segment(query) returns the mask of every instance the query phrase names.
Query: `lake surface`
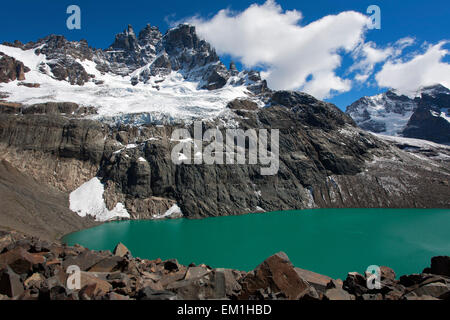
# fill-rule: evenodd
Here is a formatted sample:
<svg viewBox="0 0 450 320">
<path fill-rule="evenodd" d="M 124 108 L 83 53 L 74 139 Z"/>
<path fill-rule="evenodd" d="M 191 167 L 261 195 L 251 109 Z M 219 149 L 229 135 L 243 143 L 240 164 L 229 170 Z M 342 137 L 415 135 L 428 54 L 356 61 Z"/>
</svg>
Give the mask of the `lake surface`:
<svg viewBox="0 0 450 320">
<path fill-rule="evenodd" d="M 353 271 L 364 272 L 369 265 L 386 265 L 393 268 L 397 275 L 419 273 L 430 264 L 431 257 L 438 255 L 450 255 L 450 209 L 315 209 L 311 210 L 277 212 L 196 220 L 131 221 L 113 222 L 65 236 L 64 241 L 70 245 L 77 243 L 94 250 L 113 250 L 118 242 L 124 243 L 132 252 L 133 256 L 152 260 L 157 258 L 168 259 L 176 258 L 180 263 L 187 265 L 193 262 L 197 264 L 203 263 L 215 267 L 231 268 L 248 271 L 253 269 L 268 257 L 280 251 L 285 251 L 295 266 L 337 278 L 345 278 L 347 273 Z"/>
</svg>

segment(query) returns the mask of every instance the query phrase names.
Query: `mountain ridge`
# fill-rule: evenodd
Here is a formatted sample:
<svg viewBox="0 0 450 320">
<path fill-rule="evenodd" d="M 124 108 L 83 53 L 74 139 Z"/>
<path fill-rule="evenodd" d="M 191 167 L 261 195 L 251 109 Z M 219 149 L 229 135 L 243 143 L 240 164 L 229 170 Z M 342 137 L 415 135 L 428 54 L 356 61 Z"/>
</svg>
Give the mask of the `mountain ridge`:
<svg viewBox="0 0 450 320">
<path fill-rule="evenodd" d="M 450 143 L 450 90 L 441 84 L 425 87 L 418 90 L 413 98 L 399 93 L 391 89 L 384 93 L 374 96 L 362 98 L 347 107 L 346 111 L 356 122 L 362 128 L 375 133 L 427 140 L 439 143 L 447 144 Z"/>
<path fill-rule="evenodd" d="M 105 50 L 90 48 L 86 41 L 69 41 L 61 36 L 51 35 L 34 42 L 23 44 L 17 42 L 0 45 L 0 51 L 11 58 L 24 63 L 29 69 L 20 82 L 11 78 L 4 81 L 0 90 L 5 101 L 26 105 L 51 102 L 70 102 L 97 108 L 98 118 L 107 118 L 113 121 L 126 121 L 127 116 L 158 122 L 211 118 L 227 113 L 227 104 L 237 98 L 252 99 L 260 105 L 264 105 L 264 94 L 270 91 L 265 82 L 257 71 L 238 71 L 233 63 L 229 70 L 225 67 L 211 46 L 196 35 L 195 27 L 185 24 L 169 30 L 163 36 L 156 27 L 146 26 L 137 37 L 131 26 L 116 36 L 112 45 Z"/>
</svg>

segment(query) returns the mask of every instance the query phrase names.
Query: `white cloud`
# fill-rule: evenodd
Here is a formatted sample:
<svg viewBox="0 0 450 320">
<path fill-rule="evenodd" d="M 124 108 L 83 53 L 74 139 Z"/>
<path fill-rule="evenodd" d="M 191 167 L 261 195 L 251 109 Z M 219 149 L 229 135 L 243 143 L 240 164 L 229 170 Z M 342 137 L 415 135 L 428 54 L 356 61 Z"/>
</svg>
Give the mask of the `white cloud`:
<svg viewBox="0 0 450 320">
<path fill-rule="evenodd" d="M 337 15 L 330 15 L 304 26 L 301 25 L 302 15 L 299 11 L 285 11 L 272 0 L 268 1 L 262 5 L 253 4 L 244 11 L 236 14 L 228 10 L 222 10 L 209 20 L 193 18 L 188 21 L 196 26 L 199 35 L 208 41 L 215 47 L 219 54 L 228 54 L 242 62 L 247 67 L 261 66 L 264 70 L 263 75 L 268 81 L 270 86 L 275 89 L 297 89 L 305 91 L 319 98 L 326 98 L 337 92 L 345 92 L 351 90 L 351 80 L 342 78 L 336 74 L 336 70 L 341 66 L 343 52 L 351 52 L 362 44 L 369 19 L 366 15 L 352 11 L 343 12 Z"/>
<path fill-rule="evenodd" d="M 376 75 L 375 78 L 380 87 L 387 87 L 396 89 L 401 93 L 412 96 L 418 88 L 433 85 L 439 83 L 450 88 L 450 64 L 441 61 L 450 52 L 443 47 L 449 41 L 443 41 L 435 45 L 429 45 L 424 53 L 415 55 L 412 59 L 405 61 L 401 59 L 393 60 L 388 61 Z"/>
<path fill-rule="evenodd" d="M 352 54 L 353 57 L 356 62 L 349 68 L 349 72 L 357 71 L 359 73 L 355 76 L 355 80 L 359 82 L 366 82 L 373 72 L 376 65 L 386 61 L 391 58 L 394 58 L 400 56 L 405 48 L 414 44 L 414 39 L 409 37 L 403 38 L 397 41 L 393 44 L 390 44 L 384 48 L 377 48 L 376 43 L 372 42 L 362 43 L 356 48 Z"/>
</svg>

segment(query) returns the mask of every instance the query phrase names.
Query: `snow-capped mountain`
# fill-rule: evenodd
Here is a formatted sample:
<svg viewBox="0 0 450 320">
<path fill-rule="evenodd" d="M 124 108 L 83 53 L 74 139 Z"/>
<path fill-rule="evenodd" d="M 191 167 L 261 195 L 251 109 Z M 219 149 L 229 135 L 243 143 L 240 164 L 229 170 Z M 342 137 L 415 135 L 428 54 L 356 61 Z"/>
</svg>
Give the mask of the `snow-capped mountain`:
<svg viewBox="0 0 450 320">
<path fill-rule="evenodd" d="M 155 121 L 180 119 L 184 120 L 212 118 L 227 112 L 226 107 L 229 102 L 237 98 L 252 98 L 268 89 L 258 72 L 248 71 L 237 72 L 233 63 L 229 70 L 220 60 L 214 49 L 205 41 L 197 37 L 195 27 L 184 24 L 170 30 L 164 36 L 158 28 L 147 25 L 137 36 L 131 26 L 116 36 L 112 45 L 104 50 L 90 48 L 86 41 L 68 41 L 63 36 L 52 35 L 34 42 L 23 44 L 17 41 L 0 45 L 1 60 L 8 58 L 9 68 L 13 74 L 18 67 L 14 63 L 23 64 L 20 76 L 9 76 L 0 86 L 1 96 L 12 102 L 27 105 L 44 102 L 73 102 L 86 106 L 96 107 L 96 115 L 92 117 L 116 119 L 133 117 L 134 121 L 149 120 Z"/>
<path fill-rule="evenodd" d="M 414 97 L 409 97 L 398 93 L 394 90 L 390 90 L 385 93 L 370 97 L 364 97 L 347 107 L 347 112 L 361 128 L 373 132 L 388 135 L 405 137 L 428 140 L 440 143 L 450 143 L 450 90 L 442 85 L 437 85 L 420 89 Z"/>
</svg>

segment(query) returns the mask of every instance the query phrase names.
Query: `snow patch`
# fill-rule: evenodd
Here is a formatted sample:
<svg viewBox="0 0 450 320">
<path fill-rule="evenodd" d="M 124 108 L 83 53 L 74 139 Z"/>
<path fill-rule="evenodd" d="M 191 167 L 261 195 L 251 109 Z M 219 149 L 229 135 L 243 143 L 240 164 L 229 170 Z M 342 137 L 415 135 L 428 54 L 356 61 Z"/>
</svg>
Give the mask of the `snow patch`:
<svg viewBox="0 0 450 320">
<path fill-rule="evenodd" d="M 162 219 L 170 217 L 180 216 L 184 215 L 183 214 L 180 207 L 176 204 L 173 205 L 173 206 L 162 215 L 153 215 L 153 218 L 156 219 Z"/>
<path fill-rule="evenodd" d="M 450 151 L 450 146 L 445 145 L 436 143 L 430 141 L 418 139 L 393 136 L 379 134 L 371 133 L 372 134 L 377 137 L 381 139 L 396 143 L 407 145 L 414 147 L 421 148 L 429 148 L 446 149 Z"/>
<path fill-rule="evenodd" d="M 103 198 L 104 190 L 104 186 L 97 177 L 95 177 L 81 186 L 70 194 L 70 210 L 77 213 L 80 217 L 85 217 L 88 215 L 94 217 L 98 221 L 104 222 L 118 219 L 119 218 L 129 218 L 131 217 L 122 203 L 118 203 L 113 210 L 108 210 Z"/>
</svg>

